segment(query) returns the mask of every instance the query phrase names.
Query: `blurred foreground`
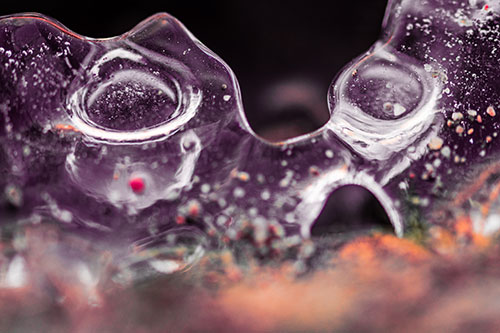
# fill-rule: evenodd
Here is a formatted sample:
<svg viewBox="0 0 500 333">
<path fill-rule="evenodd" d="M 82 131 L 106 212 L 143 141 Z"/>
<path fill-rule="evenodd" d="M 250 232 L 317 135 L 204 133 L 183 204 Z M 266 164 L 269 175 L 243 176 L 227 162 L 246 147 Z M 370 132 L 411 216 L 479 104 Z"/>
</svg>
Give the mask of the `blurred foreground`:
<svg viewBox="0 0 500 333">
<path fill-rule="evenodd" d="M 440 331 L 494 331 L 500 324 L 500 243 L 496 236 L 485 237 L 473 232 L 471 221 L 463 217 L 451 228 L 432 227 L 424 238 L 413 235 L 405 240 L 377 232 L 339 242 L 337 238 L 323 237 L 301 245 L 296 256 L 280 253 L 258 258 L 251 248 L 240 243 L 236 251 L 221 250 L 209 252 L 192 268 L 182 272 L 130 280 L 119 274 L 109 253 L 100 253 L 91 244 L 64 236 L 51 226 L 26 227 L 21 234 L 2 244 L 0 306 L 0 332 L 93 332 L 238 331 Z M 92 270 L 71 259 L 71 253 L 83 252 L 95 258 Z"/>
</svg>

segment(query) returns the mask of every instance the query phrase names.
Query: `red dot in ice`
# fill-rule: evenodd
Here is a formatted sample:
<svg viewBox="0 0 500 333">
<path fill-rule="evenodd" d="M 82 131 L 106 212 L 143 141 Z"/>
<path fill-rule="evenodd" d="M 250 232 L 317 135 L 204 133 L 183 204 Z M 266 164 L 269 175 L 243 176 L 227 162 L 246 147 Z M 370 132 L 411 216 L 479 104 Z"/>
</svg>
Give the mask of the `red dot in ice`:
<svg viewBox="0 0 500 333">
<path fill-rule="evenodd" d="M 141 193 L 144 191 L 145 187 L 145 183 L 143 178 L 139 177 L 134 177 L 129 180 L 129 185 L 133 192 L 136 193 Z"/>
<path fill-rule="evenodd" d="M 184 216 L 177 216 L 176 219 L 176 223 L 180 225 L 185 223 L 186 221 L 186 220 Z"/>
</svg>

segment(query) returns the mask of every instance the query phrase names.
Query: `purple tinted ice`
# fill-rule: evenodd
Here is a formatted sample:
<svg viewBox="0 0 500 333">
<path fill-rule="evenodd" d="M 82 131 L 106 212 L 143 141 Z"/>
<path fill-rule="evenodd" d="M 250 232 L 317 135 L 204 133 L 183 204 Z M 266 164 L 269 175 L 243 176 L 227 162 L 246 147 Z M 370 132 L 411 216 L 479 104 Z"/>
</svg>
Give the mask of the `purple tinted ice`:
<svg viewBox="0 0 500 333">
<path fill-rule="evenodd" d="M 437 211 L 453 202 L 457 194 L 474 181 L 481 171 L 496 163 L 498 150 L 496 109 L 500 110 L 499 2 L 399 0 L 389 3 L 382 37 L 370 50 L 347 66 L 333 83 L 328 95 L 331 119 L 324 127 L 313 133 L 279 143 L 266 142 L 254 134 L 245 118 L 237 81 L 228 66 L 189 33 L 177 20 L 166 14 L 153 16 L 128 33 L 112 39 L 97 40 L 76 35 L 54 21 L 39 15 L 16 15 L 2 18 L 0 24 L 0 166 L 2 172 L 0 186 L 5 189 L 2 206 L 5 219 L 30 222 L 50 219 L 70 228 L 123 240 L 144 238 L 153 241 L 171 232 L 183 231 L 211 233 L 221 231 L 234 238 L 242 224 L 251 223 L 259 231 L 272 225 L 286 233 L 308 236 L 329 195 L 341 186 L 353 184 L 363 186 L 375 195 L 385 209 L 398 235 L 415 215 L 431 221 Z M 466 214 L 474 214 L 473 209 L 465 207 Z"/>
</svg>

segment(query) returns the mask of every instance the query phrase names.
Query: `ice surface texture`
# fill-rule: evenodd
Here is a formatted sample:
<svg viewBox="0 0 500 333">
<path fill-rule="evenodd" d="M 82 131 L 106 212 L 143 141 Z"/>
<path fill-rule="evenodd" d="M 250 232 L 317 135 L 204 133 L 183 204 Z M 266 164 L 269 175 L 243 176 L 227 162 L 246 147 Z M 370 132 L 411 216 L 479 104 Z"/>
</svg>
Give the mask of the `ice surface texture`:
<svg viewBox="0 0 500 333">
<path fill-rule="evenodd" d="M 56 21 L 37 14 L 20 14 L 0 18 L 0 158 L 3 220 L 30 223 L 52 220 L 71 230 L 117 241 L 143 239 L 153 242 L 178 231 L 206 234 L 221 233 L 236 239 L 243 224 L 251 224 L 266 237 L 270 225 L 277 234 L 298 234 L 307 238 L 330 193 L 347 184 L 361 185 L 374 194 L 385 209 L 398 235 L 417 218 L 440 224 L 453 206 L 465 214 L 479 214 L 462 194 L 484 177 L 483 185 L 497 173 L 499 147 L 497 135 L 500 104 L 500 25 L 498 1 L 401 0 L 389 2 L 381 39 L 366 53 L 347 66 L 334 81 L 328 93 L 331 118 L 323 128 L 307 135 L 277 143 L 266 142 L 254 133 L 245 118 L 238 83 L 229 67 L 168 14 L 157 14 L 127 33 L 111 39 L 91 39 L 71 32 Z"/>
</svg>

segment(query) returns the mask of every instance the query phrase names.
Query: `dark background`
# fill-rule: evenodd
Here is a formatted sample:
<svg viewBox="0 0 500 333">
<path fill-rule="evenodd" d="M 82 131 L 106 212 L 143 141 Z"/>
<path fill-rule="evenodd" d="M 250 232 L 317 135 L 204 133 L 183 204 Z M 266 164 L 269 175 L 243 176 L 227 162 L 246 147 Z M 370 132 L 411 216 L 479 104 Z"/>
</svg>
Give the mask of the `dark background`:
<svg viewBox="0 0 500 333">
<path fill-rule="evenodd" d="M 278 140 L 312 130 L 322 125 L 328 118 L 326 95 L 328 86 L 339 70 L 355 57 L 368 49 L 379 36 L 387 0 L 327 1 L 236 1 L 232 0 L 214 1 L 137 1 L 130 5 L 123 2 L 96 2 L 79 0 L 63 2 L 39 1 L 35 2 L 19 0 L 15 1 L 2 1 L 0 5 L 0 16 L 22 12 L 38 12 L 56 19 L 75 32 L 91 37 L 111 37 L 125 32 L 152 14 L 163 11 L 167 12 L 178 18 L 195 36 L 227 62 L 236 74 L 241 86 L 246 113 L 253 128 L 260 134 L 272 140 Z"/>
</svg>

